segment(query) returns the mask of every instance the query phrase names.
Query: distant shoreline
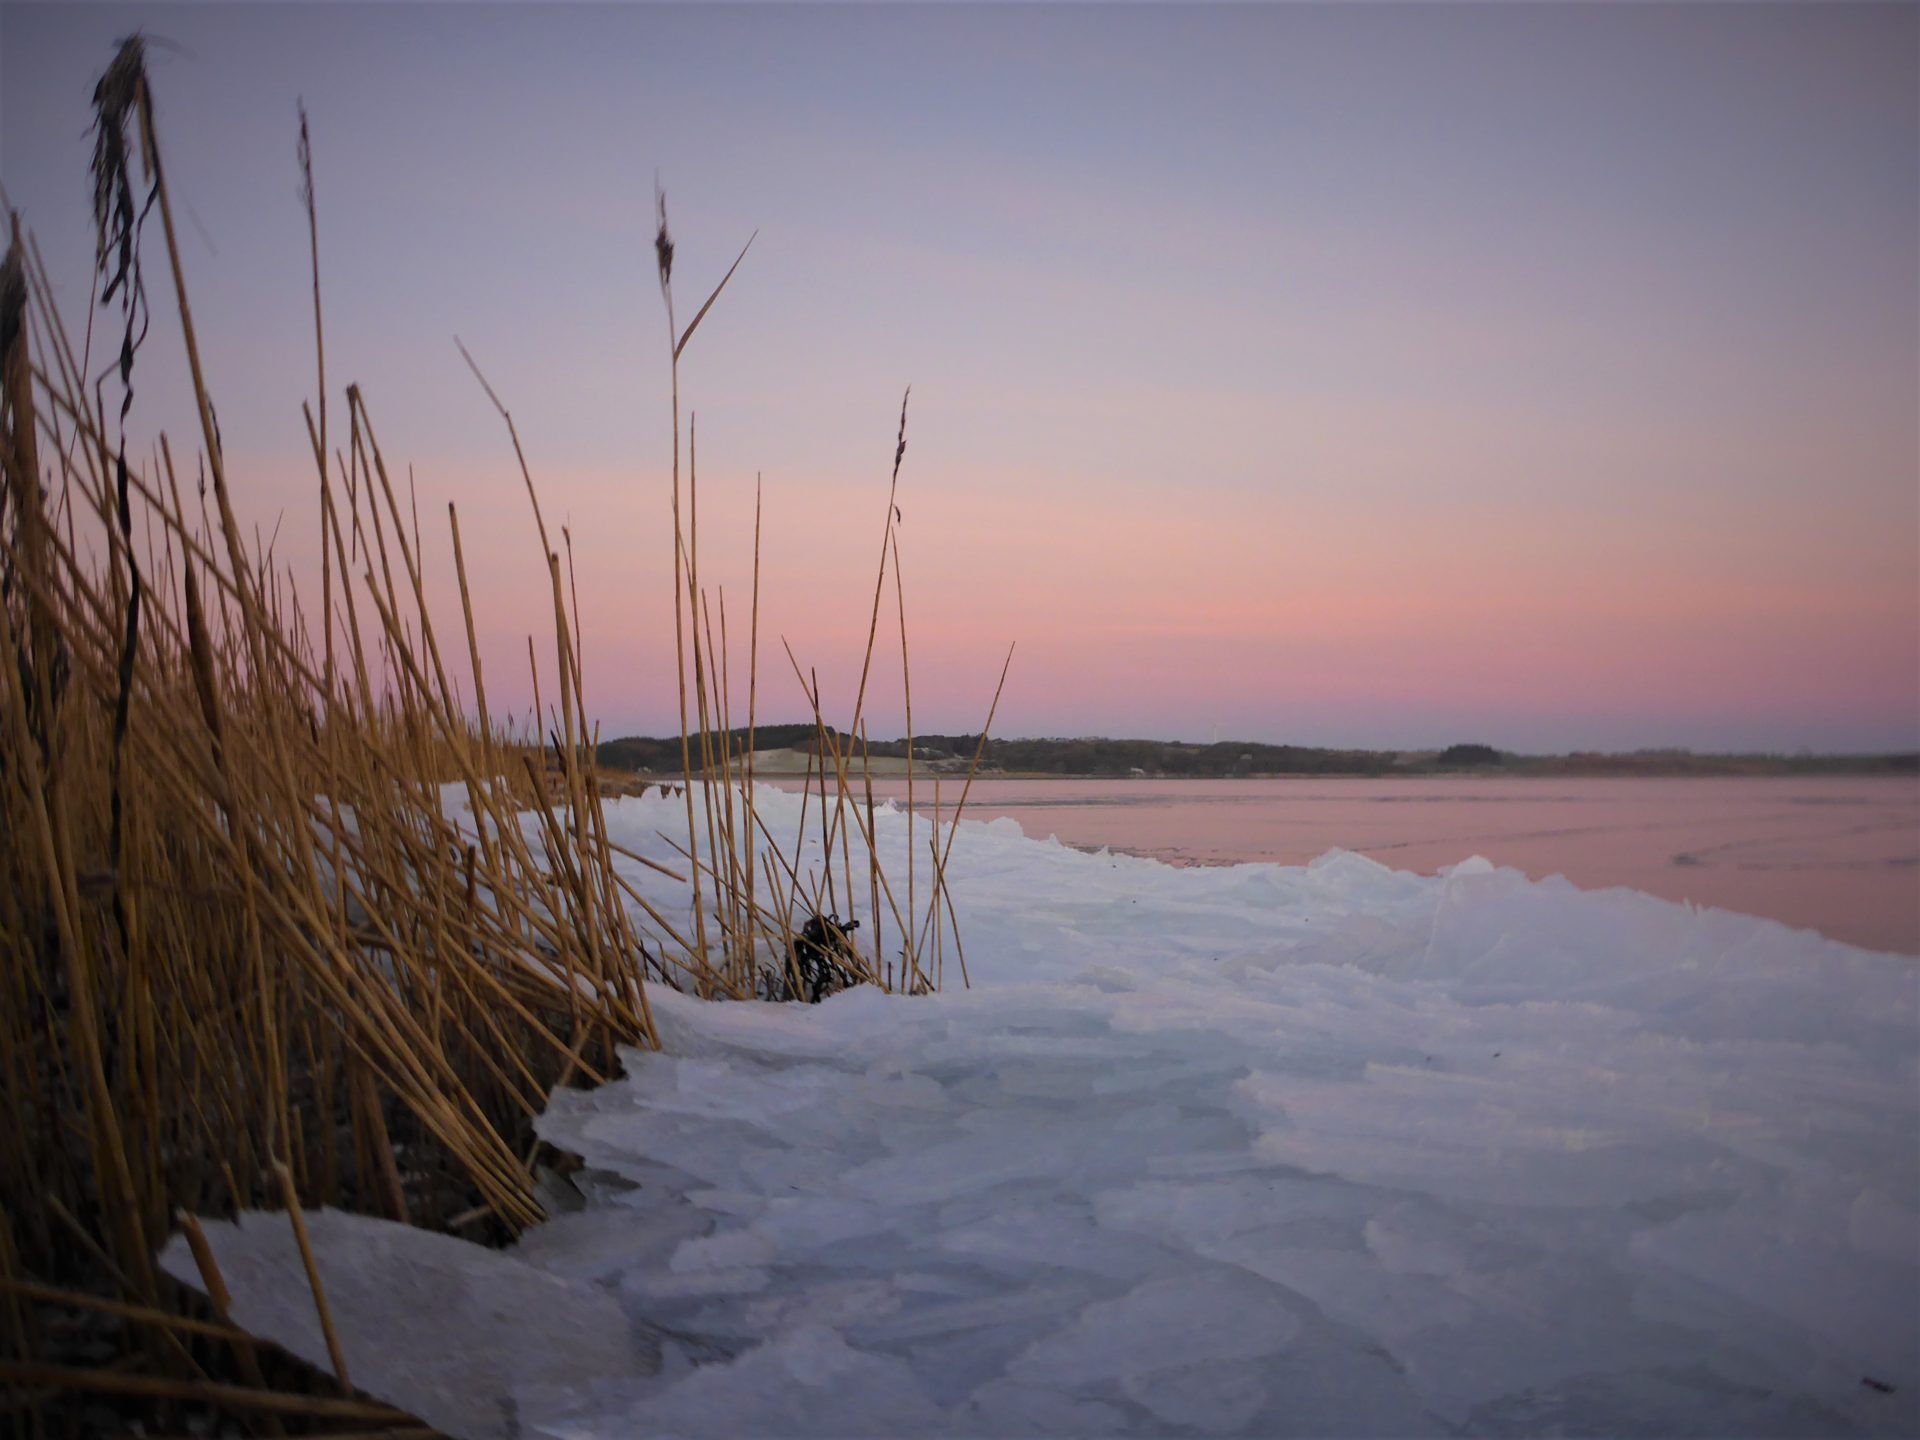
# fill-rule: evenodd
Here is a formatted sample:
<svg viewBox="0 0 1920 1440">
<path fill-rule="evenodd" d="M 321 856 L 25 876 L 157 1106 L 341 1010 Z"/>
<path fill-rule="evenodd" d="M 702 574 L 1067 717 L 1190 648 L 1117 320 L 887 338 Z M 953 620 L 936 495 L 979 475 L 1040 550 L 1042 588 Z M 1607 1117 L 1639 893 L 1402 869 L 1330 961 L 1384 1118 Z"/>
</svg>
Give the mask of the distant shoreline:
<svg viewBox="0 0 1920 1440">
<path fill-rule="evenodd" d="M 979 769 L 975 780 L 1034 782 L 1113 781 L 1194 781 L 1198 782 L 1351 780 L 1389 782 L 1418 780 L 1477 782 L 1486 781 L 1567 779 L 1676 780 L 1729 779 L 1920 779 L 1920 766 L 1904 768 L 1866 765 L 1855 768 L 1741 768 L 1733 766 L 1690 770 L 1613 768 L 1491 767 L 1447 770 L 1270 772 L 1256 771 L 1234 774 L 1187 774 L 1151 773 L 1141 776 L 1104 771 L 1085 772 Z M 966 771 L 936 771 L 915 766 L 915 777 L 927 781 L 937 776 L 946 784 L 965 780 Z M 802 769 L 756 770 L 757 777 L 773 781 L 800 778 Z M 873 771 L 874 781 L 904 779 L 904 768 Z M 679 772 L 661 772 L 660 778 L 679 779 Z"/>
<path fill-rule="evenodd" d="M 978 752 L 980 776 L 1007 779 L 1394 779 L 1459 777 L 1693 779 L 1719 777 L 1920 777 L 1920 752 L 1802 755 L 1696 753 L 1677 749 L 1616 753 L 1574 752 L 1562 755 L 1520 755 L 1479 744 L 1459 744 L 1435 751 L 1375 751 L 1224 741 L 1211 744 L 1097 737 L 1062 739 L 988 739 L 982 748 L 979 735 L 924 735 L 912 742 L 915 775 L 964 776 Z M 753 736 L 755 774 L 771 778 L 806 774 L 815 740 L 811 725 L 758 726 Z M 601 744 L 597 757 L 602 767 L 672 779 L 681 774 L 682 742 L 675 738 L 630 737 Z M 863 757 L 856 750 L 852 768 L 878 779 L 900 777 L 907 771 L 908 744 L 903 740 L 874 741 Z M 724 746 L 743 764 L 748 736 L 736 730 Z M 717 756 L 723 745 L 717 733 L 710 744 Z"/>
<path fill-rule="evenodd" d="M 1402 781 L 1411 779 L 1477 781 L 1511 779 L 1751 779 L 1840 778 L 1920 780 L 1920 765 L 1901 767 L 1868 763 L 1857 767 L 1704 767 L 1692 770 L 1657 769 L 1502 766 L 1447 770 L 1268 772 L 1191 775 L 1153 773 L 1141 776 L 1111 772 L 1015 771 L 981 768 L 976 779 L 1027 781 L 1144 780 L 1188 780 L 1205 781 L 1272 780 L 1300 781 L 1333 780 Z M 915 769 L 916 776 L 925 777 L 939 772 L 948 781 L 957 773 Z M 763 772 L 769 779 L 784 778 L 790 772 Z M 901 778 L 905 772 L 889 770 L 885 778 Z"/>
</svg>

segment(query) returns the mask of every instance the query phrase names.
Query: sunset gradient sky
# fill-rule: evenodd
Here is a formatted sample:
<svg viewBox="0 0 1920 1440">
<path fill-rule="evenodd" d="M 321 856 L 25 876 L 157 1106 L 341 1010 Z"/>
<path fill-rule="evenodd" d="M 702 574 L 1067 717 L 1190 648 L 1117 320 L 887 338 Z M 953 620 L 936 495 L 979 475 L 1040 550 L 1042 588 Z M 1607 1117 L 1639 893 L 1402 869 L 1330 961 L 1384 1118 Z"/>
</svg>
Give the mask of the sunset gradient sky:
<svg viewBox="0 0 1920 1440">
<path fill-rule="evenodd" d="M 778 637 L 818 671 L 839 719 L 858 679 L 901 390 L 913 384 L 901 527 L 919 731 L 978 729 L 1008 642 L 1020 642 L 996 729 L 1417 748 L 1471 740 L 1508 748 L 1915 749 L 1920 739 L 1920 10 L 1910 5 L 767 8 L 418 5 L 38 6 L 0 5 L 0 180 L 47 252 L 70 329 L 82 329 L 89 296 L 88 97 L 118 35 L 144 28 L 196 317 L 240 504 L 302 577 L 316 561 L 315 497 L 299 404 L 314 393 L 308 258 L 294 162 L 297 97 L 313 122 L 331 383 L 360 382 L 390 462 L 413 466 L 439 597 L 450 599 L 445 503 L 458 502 L 494 698 L 526 707 L 526 635 L 550 635 L 545 572 L 506 435 L 453 346 L 461 335 L 515 414 L 550 522 L 571 527 L 591 706 L 607 735 L 673 729 L 666 335 L 651 253 L 654 175 L 669 192 L 682 321 L 757 227 L 760 238 L 683 363 L 683 399 L 699 418 L 704 577 L 725 588 L 737 648 L 744 646 L 755 472 L 765 474 L 761 719 L 803 714 Z M 196 436 L 160 265 L 154 333 L 137 374 L 133 435 Z M 872 731 L 900 733 L 894 650 Z"/>
</svg>

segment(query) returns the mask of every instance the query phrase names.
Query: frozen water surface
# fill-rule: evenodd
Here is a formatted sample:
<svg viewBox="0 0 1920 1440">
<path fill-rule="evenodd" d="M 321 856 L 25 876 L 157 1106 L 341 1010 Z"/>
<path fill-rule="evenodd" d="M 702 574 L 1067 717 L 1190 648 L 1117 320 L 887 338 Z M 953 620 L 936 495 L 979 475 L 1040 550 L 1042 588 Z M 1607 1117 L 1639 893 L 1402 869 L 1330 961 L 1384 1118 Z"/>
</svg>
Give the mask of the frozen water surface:
<svg viewBox="0 0 1920 1440">
<path fill-rule="evenodd" d="M 1920 954 L 1920 781 L 1909 775 L 1722 775 L 1706 777 L 1560 777 L 1457 773 L 1438 776 L 1105 779 L 982 777 L 973 786 L 969 814 L 1011 818 L 1038 838 L 1052 834 L 1083 848 L 1111 847 L 1180 863 L 1305 862 L 1334 845 L 1425 875 L 1477 853 L 1537 877 L 1562 873 L 1584 887 L 1625 886 L 1662 896 L 1767 916 L 1873 948 Z M 875 780 L 876 795 L 904 801 L 903 779 Z M 925 804 L 929 788 L 922 780 L 916 797 Z"/>
<path fill-rule="evenodd" d="M 584 1160 L 589 1208 L 542 1225 L 505 1254 L 342 1214 L 309 1217 L 354 1383 L 460 1436 L 1253 1435 L 1909 1436 L 1920 1432 L 1920 975 L 1912 958 L 1866 952 L 1766 921 L 1523 876 L 1477 860 L 1422 878 L 1339 852 L 1302 867 L 1180 868 L 1029 840 L 1004 823 L 962 827 L 951 873 L 973 986 L 918 1000 L 851 991 L 815 1007 L 703 1003 L 654 990 L 664 1052 L 626 1054 L 626 1077 L 597 1091 L 556 1094 L 540 1132 Z M 327 1360 L 285 1220 L 255 1214 L 210 1233 L 245 1326 L 317 1362 Z M 622 845 L 660 854 L 683 808 L 651 797 L 616 802 L 608 819 Z M 632 882 L 665 910 L 687 903 L 665 877 L 636 868 Z M 884 812 L 879 843 L 904 876 L 906 817 Z M 792 826 L 794 797 L 764 792 L 769 821 Z M 164 1262 L 190 1281 L 193 1266 L 177 1241 Z"/>
</svg>

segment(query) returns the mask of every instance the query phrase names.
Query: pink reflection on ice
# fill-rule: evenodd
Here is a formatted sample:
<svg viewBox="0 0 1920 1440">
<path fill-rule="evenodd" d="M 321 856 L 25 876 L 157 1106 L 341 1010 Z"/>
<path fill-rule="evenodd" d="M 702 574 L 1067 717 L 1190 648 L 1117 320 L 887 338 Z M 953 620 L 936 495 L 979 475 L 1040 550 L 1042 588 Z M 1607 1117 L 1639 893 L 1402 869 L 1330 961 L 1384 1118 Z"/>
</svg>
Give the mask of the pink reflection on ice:
<svg viewBox="0 0 1920 1440">
<path fill-rule="evenodd" d="M 981 778 L 974 785 L 967 814 L 978 820 L 1010 815 L 1028 834 L 1087 848 L 1110 847 L 1179 864 L 1260 860 L 1299 865 L 1334 847 L 1356 851 L 1398 868 L 1428 873 L 1477 853 L 1538 878 L 1558 873 L 1584 888 L 1626 886 L 1661 897 L 1759 915 L 1874 949 L 1920 954 L 1920 782 L 1910 778 L 1533 779 L 1461 777 L 1411 779 L 1101 780 Z M 875 781 L 876 797 L 904 800 L 904 782 Z M 960 790 L 956 777 L 941 785 L 948 811 Z"/>
</svg>

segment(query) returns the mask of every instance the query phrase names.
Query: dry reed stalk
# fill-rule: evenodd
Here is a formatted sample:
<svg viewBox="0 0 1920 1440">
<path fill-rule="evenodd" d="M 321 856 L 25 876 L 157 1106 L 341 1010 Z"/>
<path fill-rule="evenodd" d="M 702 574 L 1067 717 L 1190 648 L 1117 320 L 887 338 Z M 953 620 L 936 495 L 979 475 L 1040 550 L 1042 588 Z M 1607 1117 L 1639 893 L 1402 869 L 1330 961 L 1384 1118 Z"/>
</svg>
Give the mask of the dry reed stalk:
<svg viewBox="0 0 1920 1440">
<path fill-rule="evenodd" d="M 668 227 L 664 190 L 656 193 L 658 224 L 655 243 L 660 286 L 667 313 L 667 337 L 669 342 L 672 427 L 673 578 L 677 683 L 686 820 L 690 846 L 696 835 L 692 781 L 691 747 L 688 737 L 688 721 L 683 580 L 686 570 L 681 498 L 679 358 L 685 342 L 677 338 L 671 280 L 674 246 Z M 695 863 L 691 875 L 692 903 L 698 952 L 704 960 L 708 950 L 705 915 L 700 886 L 700 867 Z"/>
<path fill-rule="evenodd" d="M 215 1312 L 223 1322 L 230 1322 L 231 1296 L 198 1218 L 183 1208 L 176 1212 L 176 1220 L 187 1241 L 208 1298 Z M 243 1343 L 240 1347 L 246 1363 L 251 1365 L 253 1361 L 252 1345 Z"/>
<path fill-rule="evenodd" d="M 153 1326 L 238 1343 L 248 1342 L 247 1333 L 228 1324 L 200 1320 L 190 1316 L 112 1300 L 89 1294 L 0 1276 L 0 1294 L 11 1299 L 38 1301 L 66 1308 L 88 1310 Z"/>
<path fill-rule="evenodd" d="M 944 848 L 938 845 L 938 826 L 936 820 L 935 833 L 936 857 L 934 867 L 935 886 L 938 892 L 945 894 L 945 870 L 958 829 L 958 819 L 964 809 L 984 754 L 987 738 L 1003 692 L 1015 647 L 1010 645 L 989 709 L 986 721 L 975 747 L 975 752 L 970 762 L 961 796 L 955 808 L 953 825 L 949 828 Z M 938 783 L 936 779 L 936 817 L 938 812 Z M 934 907 L 930 905 L 930 918 L 934 913 Z M 949 916 L 952 911 L 949 896 Z"/>
<path fill-rule="evenodd" d="M 291 1171 L 285 1163 L 276 1160 L 273 1166 L 303 1265 L 334 1373 L 342 1385 L 350 1385 L 350 1379 L 312 1249 Z"/>
<path fill-rule="evenodd" d="M 914 746 L 912 712 L 911 674 L 902 572 L 898 548 L 898 531 L 896 527 L 888 531 L 892 551 L 901 652 L 906 755 L 906 835 L 905 850 L 908 857 L 907 878 L 907 912 L 910 918 L 918 914 L 915 897 L 915 873 L 917 866 L 913 842 L 915 810 Z M 919 973 L 912 934 L 902 936 L 902 965 L 915 974 Z"/>
<path fill-rule="evenodd" d="M 757 673 L 760 585 L 762 499 L 762 478 L 756 471 L 748 672 L 749 685 L 744 786 L 746 815 L 743 868 L 745 883 L 745 903 L 749 914 L 756 913 L 755 823 L 753 805 L 756 752 Z"/>
</svg>

